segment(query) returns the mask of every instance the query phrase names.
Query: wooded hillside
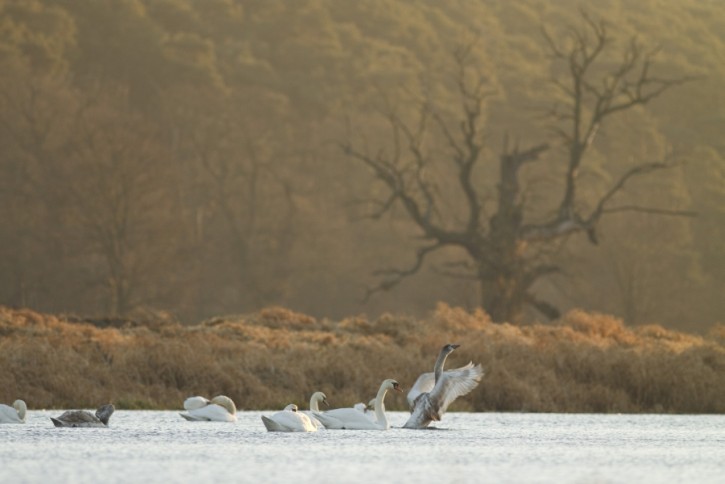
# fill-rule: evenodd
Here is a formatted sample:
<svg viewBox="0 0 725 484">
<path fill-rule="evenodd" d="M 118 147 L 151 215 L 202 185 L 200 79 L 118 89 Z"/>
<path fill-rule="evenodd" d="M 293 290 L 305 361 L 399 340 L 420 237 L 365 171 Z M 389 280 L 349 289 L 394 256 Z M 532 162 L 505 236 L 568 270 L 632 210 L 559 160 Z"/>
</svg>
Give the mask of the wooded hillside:
<svg viewBox="0 0 725 484">
<path fill-rule="evenodd" d="M 415 274 L 365 300 L 369 290 L 387 282 L 375 270 L 409 270 L 431 239 L 409 216 L 399 198 L 392 201 L 379 174 L 344 151 L 347 142 L 374 158 L 400 154 L 402 181 L 417 180 L 416 200 L 439 200 L 426 215 L 446 231 L 466 221 L 458 214 L 468 201 L 445 163 L 451 147 L 443 129 L 423 143 L 426 169 L 415 171 L 415 139 L 394 138 L 390 122 L 416 128 L 423 106 L 431 107 L 430 125 L 459 127 L 460 80 L 483 87 L 476 129 L 477 165 L 470 175 L 482 228 L 487 231 L 495 209 L 502 154 L 546 144 L 538 160 L 520 168 L 516 200 L 524 226 L 542 224 L 556 215 L 568 174 L 577 176 L 577 198 L 569 210 L 589 213 L 627 171 L 643 163 L 666 163 L 667 168 L 628 180 L 596 225 L 596 246 L 588 227 L 545 246 L 515 245 L 539 270 L 526 296 L 565 312 L 578 308 L 614 315 L 632 326 L 653 323 L 680 330 L 705 332 L 725 314 L 725 54 L 725 3 L 691 0 L 593 1 L 582 14 L 577 1 L 372 1 L 0 0 L 0 292 L 0 304 L 48 312 L 140 318 L 168 313 L 189 324 L 220 314 L 251 313 L 276 304 L 310 315 L 314 321 L 339 320 L 354 314 L 368 314 L 373 322 L 385 311 L 424 319 L 440 302 L 474 311 L 492 291 L 464 271 L 471 260 L 457 247 L 445 247 L 425 259 Z M 608 84 L 635 39 L 650 82 L 686 78 L 645 104 L 639 104 L 602 123 L 576 170 L 567 168 L 568 147 L 550 116 L 567 104 L 568 63 L 552 54 L 552 46 L 570 49 L 573 29 L 586 29 L 587 19 L 606 26 L 608 40 L 595 73 L 603 84 L 584 85 L 592 93 Z M 511 408 L 480 393 L 475 408 Z M 461 77 L 456 54 L 467 48 L 466 71 L 475 77 Z M 532 305 L 522 317 L 526 323 L 546 320 Z M 137 396 L 142 400 L 169 405 L 172 397 Z M 426 346 L 424 363 L 439 341 Z"/>
</svg>

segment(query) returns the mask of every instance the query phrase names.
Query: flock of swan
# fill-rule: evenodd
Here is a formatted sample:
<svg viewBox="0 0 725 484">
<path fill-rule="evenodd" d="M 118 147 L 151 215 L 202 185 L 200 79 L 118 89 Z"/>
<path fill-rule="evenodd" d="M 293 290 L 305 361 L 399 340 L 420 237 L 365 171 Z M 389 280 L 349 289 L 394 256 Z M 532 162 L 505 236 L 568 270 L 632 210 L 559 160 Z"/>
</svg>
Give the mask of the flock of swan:
<svg viewBox="0 0 725 484">
<path fill-rule="evenodd" d="M 300 411 L 296 404 L 289 404 L 282 410 L 270 416 L 261 416 L 265 429 L 271 432 L 313 432 L 319 429 L 386 430 L 390 427 L 385 411 L 384 400 L 388 391 L 402 391 L 398 382 L 392 379 L 386 379 L 382 383 L 375 398 L 367 404 L 359 403 L 352 407 L 321 411 L 319 404 L 328 405 L 326 394 L 319 392 L 312 393 L 308 411 Z M 427 428 L 432 421 L 439 421 L 451 403 L 461 396 L 468 394 L 478 385 L 484 373 L 480 364 L 475 365 L 471 362 L 457 369 L 443 370 L 448 355 L 461 345 L 447 344 L 441 350 L 434 366 L 434 372 L 422 373 L 406 396 L 412 413 L 402 428 L 417 429 Z M 228 396 L 220 395 L 209 400 L 201 396 L 188 397 L 184 403 L 185 413 L 179 414 L 188 421 L 210 421 L 237 422 L 236 406 Z M 109 420 L 115 409 L 112 404 L 105 404 L 93 413 L 83 410 L 71 410 L 51 419 L 55 427 L 107 427 Z M 12 406 L 0 404 L 0 423 L 24 423 L 27 410 L 26 402 L 17 399 Z"/>
</svg>

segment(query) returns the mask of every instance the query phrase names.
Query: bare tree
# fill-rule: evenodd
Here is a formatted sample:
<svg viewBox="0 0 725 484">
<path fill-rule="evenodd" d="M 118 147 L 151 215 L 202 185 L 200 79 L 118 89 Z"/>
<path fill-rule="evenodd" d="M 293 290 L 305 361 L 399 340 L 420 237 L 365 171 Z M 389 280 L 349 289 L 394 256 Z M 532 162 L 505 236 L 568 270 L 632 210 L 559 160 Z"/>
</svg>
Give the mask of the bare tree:
<svg viewBox="0 0 725 484">
<path fill-rule="evenodd" d="M 531 306 L 552 319 L 560 314 L 554 305 L 533 296 L 532 287 L 541 278 L 561 271 L 550 255 L 551 249 L 571 234 L 583 232 L 596 244 L 598 223 L 604 215 L 612 212 L 635 211 L 659 214 L 682 215 L 687 213 L 659 207 L 629 205 L 611 206 L 616 197 L 632 179 L 671 167 L 674 163 L 667 160 L 640 162 L 622 173 L 587 207 L 578 194 L 578 174 L 601 125 L 617 114 L 648 103 L 668 90 L 689 80 L 685 77 L 666 79 L 653 74 L 651 68 L 654 52 L 645 52 L 635 39 L 628 44 L 620 61 L 608 68 L 603 55 L 610 46 L 611 38 L 604 23 L 594 21 L 585 14 L 582 28 L 572 28 L 566 42 L 559 43 L 544 31 L 554 62 L 566 65 L 566 77 L 553 81 L 567 101 L 550 111 L 553 132 L 567 152 L 561 200 L 548 218 L 542 221 L 528 221 L 524 215 L 530 211 L 520 183 L 521 169 L 538 160 L 549 148 L 549 142 L 522 149 L 507 142 L 500 157 L 496 196 L 489 196 L 476 180 L 475 171 L 484 162 L 483 113 L 488 93 L 484 76 L 472 74 L 470 45 L 455 51 L 455 76 L 460 103 L 458 124 L 449 122 L 428 102 L 421 103 L 416 123 L 407 123 L 391 109 L 383 113 L 391 134 L 393 149 L 372 151 L 370 146 L 356 147 L 349 138 L 341 147 L 348 156 L 365 164 L 386 188 L 387 198 L 372 201 L 376 208 L 369 216 L 377 218 L 399 205 L 410 220 L 418 227 L 427 243 L 418 248 L 414 263 L 406 268 L 380 271 L 381 280 L 367 295 L 393 288 L 406 278 L 418 272 L 429 255 L 446 247 L 458 247 L 467 253 L 467 260 L 457 263 L 450 274 L 468 276 L 478 281 L 482 306 L 495 321 L 520 321 L 524 307 Z M 455 227 L 449 226 L 453 217 L 442 217 L 443 206 L 449 205 L 428 174 L 436 156 L 434 136 L 439 136 L 446 146 L 446 170 L 454 178 L 465 199 Z M 495 201 L 491 210 L 487 203 L 489 197 Z"/>
</svg>

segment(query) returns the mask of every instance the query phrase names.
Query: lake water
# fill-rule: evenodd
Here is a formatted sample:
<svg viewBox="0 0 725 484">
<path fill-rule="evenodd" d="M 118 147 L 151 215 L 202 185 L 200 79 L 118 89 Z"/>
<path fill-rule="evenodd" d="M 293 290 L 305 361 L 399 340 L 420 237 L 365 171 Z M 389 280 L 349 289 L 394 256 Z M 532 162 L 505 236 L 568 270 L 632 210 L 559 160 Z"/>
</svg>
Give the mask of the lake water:
<svg viewBox="0 0 725 484">
<path fill-rule="evenodd" d="M 55 411 L 30 411 L 25 425 L 0 425 L 0 483 L 32 483 L 205 482 L 371 483 L 380 482 L 453 483 L 481 482 L 498 483 L 725 483 L 725 416 L 451 413 L 445 415 L 437 430 L 323 431 L 307 434 L 266 432 L 259 416 L 275 412 L 239 412 L 237 424 L 186 422 L 174 411 L 118 411 L 111 417 L 109 429 L 57 429 L 48 418 L 63 412 Z M 391 424 L 398 427 L 406 421 L 406 413 L 388 412 Z"/>
</svg>

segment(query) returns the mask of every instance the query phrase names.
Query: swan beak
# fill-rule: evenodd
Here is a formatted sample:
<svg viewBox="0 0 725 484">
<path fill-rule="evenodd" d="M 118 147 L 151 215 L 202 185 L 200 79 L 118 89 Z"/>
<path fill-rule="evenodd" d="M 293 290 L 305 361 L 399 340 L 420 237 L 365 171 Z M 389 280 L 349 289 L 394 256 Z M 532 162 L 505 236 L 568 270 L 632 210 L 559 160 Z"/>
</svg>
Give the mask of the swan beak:
<svg viewBox="0 0 725 484">
<path fill-rule="evenodd" d="M 329 407 L 329 404 L 327 400 L 323 400 L 323 404 L 328 407 Z"/>
<path fill-rule="evenodd" d="M 452 345 L 453 349 L 456 349 L 460 347 L 460 344 L 452 344 L 451 347 Z"/>
</svg>

